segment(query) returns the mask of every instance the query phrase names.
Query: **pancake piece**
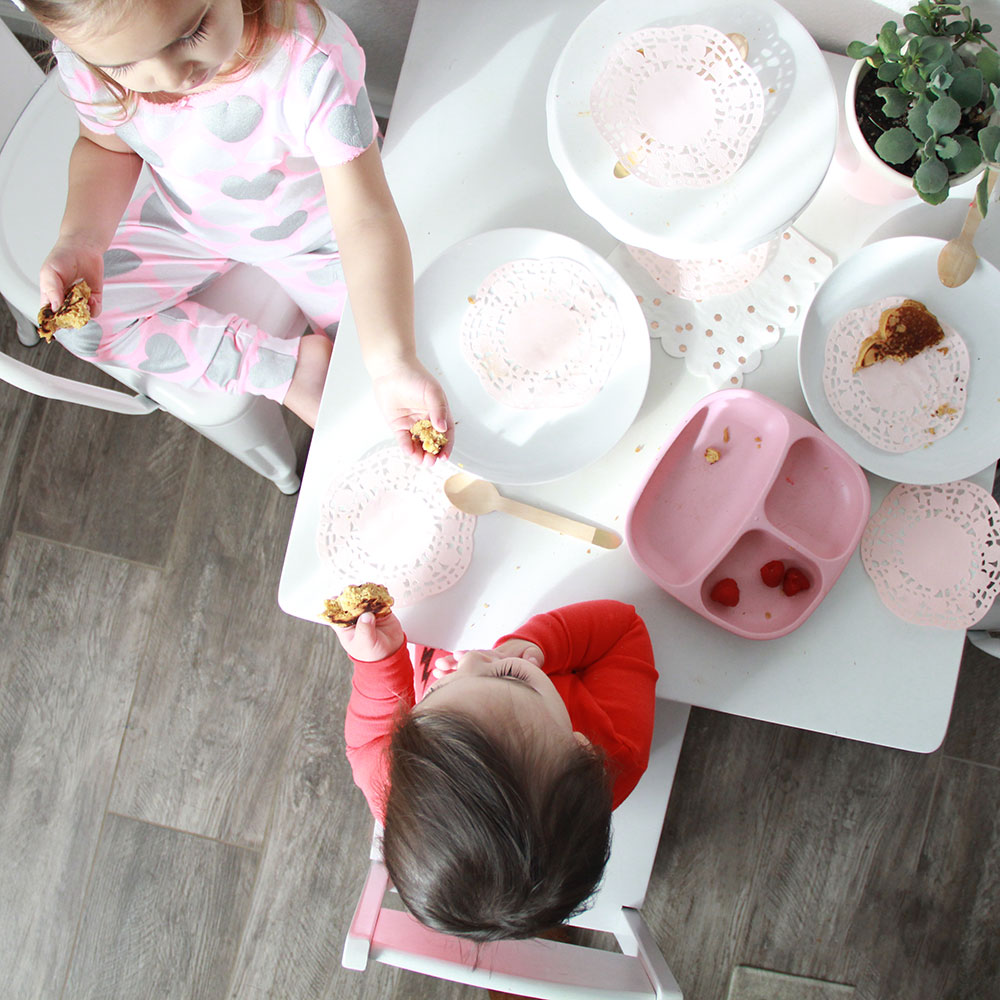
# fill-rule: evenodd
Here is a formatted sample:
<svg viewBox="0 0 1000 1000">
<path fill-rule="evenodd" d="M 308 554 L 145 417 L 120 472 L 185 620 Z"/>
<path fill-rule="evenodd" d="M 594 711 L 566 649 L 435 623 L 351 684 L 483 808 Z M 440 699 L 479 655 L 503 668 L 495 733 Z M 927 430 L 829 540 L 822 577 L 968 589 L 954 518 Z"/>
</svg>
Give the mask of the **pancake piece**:
<svg viewBox="0 0 1000 1000">
<path fill-rule="evenodd" d="M 388 615 L 394 602 L 387 589 L 381 585 L 370 581 L 362 584 L 347 586 L 338 597 L 326 600 L 321 617 L 331 624 L 342 627 L 353 626 L 363 613 L 370 612 L 377 616 Z"/>
<path fill-rule="evenodd" d="M 945 334 L 936 317 L 919 301 L 906 299 L 900 305 L 883 311 L 880 318 L 878 331 L 862 341 L 854 368 L 854 372 L 889 359 L 902 363 L 941 341 Z"/>
<path fill-rule="evenodd" d="M 50 343 L 57 329 L 78 329 L 90 322 L 89 298 L 92 292 L 86 281 L 80 280 L 66 292 L 62 305 L 54 312 L 49 305 L 43 306 L 38 315 L 38 331 L 40 336 Z"/>
<path fill-rule="evenodd" d="M 420 443 L 424 451 L 437 456 L 448 440 L 447 436 L 433 427 L 430 419 L 423 419 L 416 422 L 410 429 L 410 434 L 413 440 Z"/>
</svg>

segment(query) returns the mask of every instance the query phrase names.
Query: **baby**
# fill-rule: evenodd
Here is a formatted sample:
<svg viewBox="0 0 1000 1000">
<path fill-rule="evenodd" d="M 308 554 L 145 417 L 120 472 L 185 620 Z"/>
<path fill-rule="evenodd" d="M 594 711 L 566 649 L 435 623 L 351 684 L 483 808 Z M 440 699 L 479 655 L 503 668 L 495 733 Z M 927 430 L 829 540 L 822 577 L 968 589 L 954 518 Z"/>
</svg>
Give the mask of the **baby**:
<svg viewBox="0 0 1000 1000">
<path fill-rule="evenodd" d="M 582 910 L 600 882 L 609 852 L 611 811 L 629 795 L 647 765 L 653 725 L 656 670 L 646 627 L 631 606 L 612 601 L 592 601 L 537 615 L 489 649 L 450 654 L 418 646 L 412 663 L 401 624 L 394 614 L 363 614 L 355 626 L 336 630 L 355 667 L 345 729 L 348 755 L 355 778 L 376 817 L 384 822 L 383 856 L 394 885 L 413 915 L 432 928 L 482 941 L 534 936 Z"/>
</svg>

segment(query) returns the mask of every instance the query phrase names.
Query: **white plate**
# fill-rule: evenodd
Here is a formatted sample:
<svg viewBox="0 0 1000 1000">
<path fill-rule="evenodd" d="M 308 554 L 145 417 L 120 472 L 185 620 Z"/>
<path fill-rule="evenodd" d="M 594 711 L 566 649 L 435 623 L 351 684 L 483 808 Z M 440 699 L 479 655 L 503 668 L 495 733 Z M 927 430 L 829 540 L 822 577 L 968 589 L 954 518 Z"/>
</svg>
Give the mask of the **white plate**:
<svg viewBox="0 0 1000 1000">
<path fill-rule="evenodd" d="M 568 476 L 601 457 L 614 446 L 634 420 L 646 392 L 650 365 L 650 340 L 642 310 L 629 286 L 603 258 L 579 242 L 558 234 L 532 229 L 505 229 L 486 232 L 451 246 L 420 275 L 415 284 L 416 334 L 419 356 L 445 388 L 456 425 L 452 460 L 473 473 L 499 483 L 518 485 L 543 483 Z M 521 410 L 505 406 L 487 394 L 476 372 L 464 362 L 460 347 L 461 326 L 470 295 L 474 295 L 485 278 L 499 266 L 517 258 L 567 257 L 588 267 L 619 310 L 624 332 L 622 350 L 601 390 L 591 401 L 577 408 Z"/>
<path fill-rule="evenodd" d="M 798 349 L 799 376 L 805 399 L 818 425 L 866 470 L 897 482 L 926 485 L 962 479 L 986 467 L 1000 456 L 1000 351 L 991 304 L 1000 299 L 1000 271 L 981 259 L 969 281 L 953 290 L 941 285 L 936 272 L 937 258 L 945 241 L 923 237 L 902 237 L 869 244 L 840 263 L 820 287 L 806 315 Z M 840 420 L 827 400 L 822 377 L 827 336 L 834 323 L 848 311 L 891 295 L 901 295 L 919 300 L 940 319 L 956 329 L 969 349 L 971 366 L 965 412 L 957 427 L 944 437 L 914 451 L 893 454 L 873 446 Z"/>
<path fill-rule="evenodd" d="M 796 19 L 773 0 L 743 0 L 738 4 L 716 0 L 606 0 L 579 25 L 557 60 L 550 79 L 546 101 L 549 150 L 577 204 L 621 241 L 673 258 L 725 256 L 743 252 L 777 234 L 799 215 L 821 185 L 833 156 L 837 137 L 838 101 L 829 69 L 814 40 Z M 741 32 L 749 41 L 749 65 L 757 72 L 765 94 L 764 121 L 741 168 L 723 182 L 706 188 L 661 189 L 631 177 L 618 179 L 613 174 L 616 157 L 595 126 L 590 114 L 590 90 L 617 42 L 642 27 L 704 24 L 726 33 Z"/>
</svg>

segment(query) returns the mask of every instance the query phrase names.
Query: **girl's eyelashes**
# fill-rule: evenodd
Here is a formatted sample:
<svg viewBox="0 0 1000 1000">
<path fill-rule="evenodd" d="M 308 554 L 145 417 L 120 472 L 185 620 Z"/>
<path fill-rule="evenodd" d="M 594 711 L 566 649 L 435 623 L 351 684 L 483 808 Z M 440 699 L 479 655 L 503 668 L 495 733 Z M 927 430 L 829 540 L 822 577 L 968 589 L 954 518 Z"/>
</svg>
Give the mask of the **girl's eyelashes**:
<svg viewBox="0 0 1000 1000">
<path fill-rule="evenodd" d="M 209 24 L 212 10 L 208 10 L 194 31 L 176 40 L 174 45 L 185 46 L 192 46 L 197 44 L 207 37 Z M 135 67 L 136 63 L 130 63 L 117 66 L 103 67 L 104 71 L 113 77 L 120 77 L 126 75 Z"/>
<path fill-rule="evenodd" d="M 207 26 L 210 19 L 210 10 L 204 16 L 196 28 L 188 35 L 177 40 L 177 44 L 182 45 L 195 45 L 207 36 Z"/>
</svg>

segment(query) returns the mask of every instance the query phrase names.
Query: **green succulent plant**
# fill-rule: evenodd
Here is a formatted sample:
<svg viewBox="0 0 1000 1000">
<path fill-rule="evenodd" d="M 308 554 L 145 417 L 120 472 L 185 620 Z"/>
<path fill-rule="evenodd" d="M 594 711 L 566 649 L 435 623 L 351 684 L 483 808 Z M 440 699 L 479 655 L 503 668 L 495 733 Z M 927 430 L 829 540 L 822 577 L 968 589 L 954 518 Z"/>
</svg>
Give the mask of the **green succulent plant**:
<svg viewBox="0 0 1000 1000">
<path fill-rule="evenodd" d="M 919 0 L 903 18 L 903 29 L 894 21 L 886 21 L 873 44 L 854 40 L 847 48 L 848 57 L 865 60 L 875 70 L 882 85 L 875 92 L 882 100 L 885 117 L 902 122 L 883 131 L 873 149 L 882 160 L 893 165 L 906 164 L 916 156 L 919 163 L 913 175 L 913 187 L 924 201 L 936 205 L 947 199 L 949 177 L 967 173 L 983 163 L 995 168 L 1000 160 L 1000 126 L 992 122 L 1000 105 L 1000 59 L 996 46 L 985 36 L 993 29 L 973 16 L 970 7 L 936 0 Z M 981 214 L 986 216 L 988 168 L 975 191 Z"/>
</svg>

